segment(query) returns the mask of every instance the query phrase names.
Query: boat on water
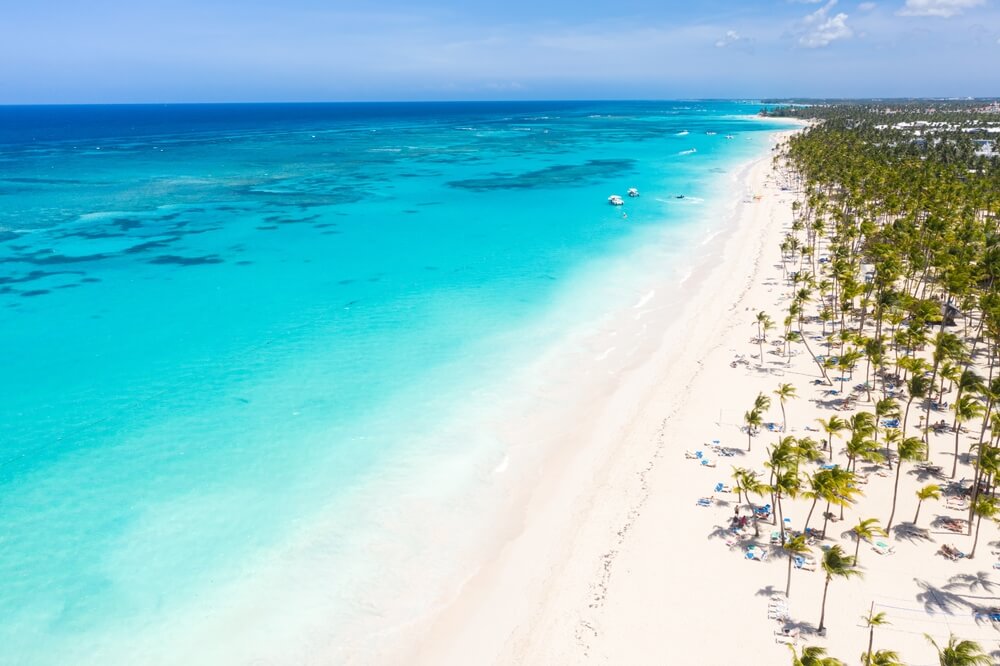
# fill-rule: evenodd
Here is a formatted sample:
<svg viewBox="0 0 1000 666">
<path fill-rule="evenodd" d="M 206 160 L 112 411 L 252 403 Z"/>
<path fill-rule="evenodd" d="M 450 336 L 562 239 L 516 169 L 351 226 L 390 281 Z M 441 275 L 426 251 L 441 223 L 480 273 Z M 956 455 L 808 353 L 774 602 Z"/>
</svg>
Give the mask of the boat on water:
<svg viewBox="0 0 1000 666">
<path fill-rule="evenodd" d="M 728 134 L 724 137 L 727 139 L 731 139 L 730 140 L 735 138 L 734 135 Z"/>
<path fill-rule="evenodd" d="M 629 188 L 627 191 L 627 195 L 634 198 L 639 196 L 639 192 L 638 189 L 633 187 L 634 188 Z"/>
<path fill-rule="evenodd" d="M 706 131 L 705 134 L 711 136 L 713 136 L 717 134 L 717 132 L 713 131 Z"/>
<path fill-rule="evenodd" d="M 618 195 L 614 194 L 610 196 L 609 195 L 608 200 L 609 204 L 617 206 L 620 206 L 624 204 L 623 198 Z"/>
</svg>

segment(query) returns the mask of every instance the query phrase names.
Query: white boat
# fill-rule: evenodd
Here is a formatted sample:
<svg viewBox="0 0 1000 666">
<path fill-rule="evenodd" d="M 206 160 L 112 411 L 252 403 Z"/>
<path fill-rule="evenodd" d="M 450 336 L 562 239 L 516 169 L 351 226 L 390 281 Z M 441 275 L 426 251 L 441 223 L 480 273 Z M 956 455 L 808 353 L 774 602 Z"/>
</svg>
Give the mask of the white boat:
<svg viewBox="0 0 1000 666">
<path fill-rule="evenodd" d="M 732 135 L 726 135 L 725 138 L 730 140 L 736 138 Z"/>
<path fill-rule="evenodd" d="M 706 131 L 706 135 L 713 136 L 717 134 L 717 132 L 713 131 Z"/>
<path fill-rule="evenodd" d="M 627 191 L 627 195 L 630 197 L 638 197 L 639 193 L 638 189 L 633 187 L 634 188 L 629 188 Z"/>
<path fill-rule="evenodd" d="M 622 197 L 618 195 L 612 195 L 608 197 L 609 204 L 619 206 L 624 204 Z"/>
</svg>

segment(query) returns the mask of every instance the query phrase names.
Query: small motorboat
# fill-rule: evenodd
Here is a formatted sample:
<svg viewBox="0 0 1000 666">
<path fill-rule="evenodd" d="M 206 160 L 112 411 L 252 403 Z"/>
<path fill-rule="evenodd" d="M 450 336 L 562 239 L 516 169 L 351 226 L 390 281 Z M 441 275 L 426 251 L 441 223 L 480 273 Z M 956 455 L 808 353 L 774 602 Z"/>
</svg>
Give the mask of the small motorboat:
<svg viewBox="0 0 1000 666">
<path fill-rule="evenodd" d="M 634 198 L 639 196 L 639 192 L 638 189 L 633 187 L 634 188 L 629 188 L 627 191 L 627 195 Z"/>
<path fill-rule="evenodd" d="M 618 195 L 612 195 L 607 198 L 610 205 L 620 206 L 624 204 L 624 201 L 622 197 Z"/>
</svg>

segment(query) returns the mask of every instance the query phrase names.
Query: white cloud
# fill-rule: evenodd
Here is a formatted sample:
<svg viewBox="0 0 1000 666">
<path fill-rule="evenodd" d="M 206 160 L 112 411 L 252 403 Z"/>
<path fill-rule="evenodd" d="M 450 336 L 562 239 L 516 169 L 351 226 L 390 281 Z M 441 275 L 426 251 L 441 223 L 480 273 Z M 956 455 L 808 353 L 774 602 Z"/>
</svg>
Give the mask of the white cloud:
<svg viewBox="0 0 1000 666">
<path fill-rule="evenodd" d="M 863 2 L 858 5 L 858 9 L 865 12 L 873 10 L 877 5 L 875 2 Z"/>
<path fill-rule="evenodd" d="M 736 42 L 740 39 L 739 33 L 733 30 L 728 30 L 725 34 L 722 39 L 718 40 L 715 44 L 716 47 L 721 48 L 725 47 Z"/>
<path fill-rule="evenodd" d="M 715 42 L 716 48 L 733 48 L 747 52 L 752 52 L 754 47 L 754 40 L 740 35 L 736 30 L 727 30 L 724 36 Z"/>
<path fill-rule="evenodd" d="M 926 16 L 948 18 L 960 14 L 965 10 L 984 5 L 987 0 L 906 0 L 905 6 L 896 13 L 902 16 Z"/>
<path fill-rule="evenodd" d="M 830 0 L 827 4 L 804 18 L 801 23 L 800 34 L 798 42 L 801 46 L 809 48 L 817 48 L 824 47 L 837 40 L 853 37 L 853 31 L 847 24 L 848 14 L 841 12 L 830 17 L 830 12 L 836 5 L 838 0 Z"/>
</svg>

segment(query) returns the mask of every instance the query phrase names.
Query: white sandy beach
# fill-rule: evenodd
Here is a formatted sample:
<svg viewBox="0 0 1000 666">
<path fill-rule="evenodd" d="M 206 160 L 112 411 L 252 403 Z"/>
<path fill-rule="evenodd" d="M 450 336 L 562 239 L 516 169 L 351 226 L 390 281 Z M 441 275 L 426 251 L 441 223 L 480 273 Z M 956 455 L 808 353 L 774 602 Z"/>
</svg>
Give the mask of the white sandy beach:
<svg viewBox="0 0 1000 666">
<path fill-rule="evenodd" d="M 652 335 L 654 348 L 604 375 L 588 370 L 589 387 L 573 420 L 541 424 L 536 413 L 510 425 L 504 434 L 511 443 L 545 438 L 548 453 L 518 493 L 508 522 L 499 526 L 495 551 L 454 597 L 441 600 L 441 610 L 408 630 L 408 640 L 388 643 L 380 655 L 386 663 L 457 664 L 788 664 L 790 651 L 775 641 L 776 622 L 766 618 L 769 592 L 785 589 L 786 559 L 778 550 L 764 563 L 745 560 L 742 548 L 727 549 L 723 534 L 736 504 L 736 495 L 715 493 L 715 505 L 705 509 L 695 504 L 719 482 L 729 483 L 733 465 L 762 469 L 766 448 L 777 435 L 765 432 L 754 439 L 752 453 L 719 459 L 716 469 L 705 468 L 684 457 L 685 449 L 704 449 L 713 438 L 745 451 L 747 436 L 740 431 L 741 417 L 759 391 L 770 394 L 781 381 L 795 384 L 800 398 L 787 403 L 789 433 L 804 436 L 817 419 L 835 413 L 816 402 L 826 387 L 811 385 L 819 373 L 804 351 L 786 367 L 783 357 L 768 355 L 767 368 L 729 365 L 735 354 L 756 355 L 754 314 L 763 309 L 779 322 L 788 306 L 781 274 L 779 242 L 791 223 L 793 194 L 780 189 L 768 155 L 743 170 L 732 192 L 760 195 L 738 202 L 727 230 L 710 241 L 679 298 L 658 306 L 673 308 L 661 335 Z M 952 562 L 934 553 L 945 542 L 968 551 L 972 539 L 929 526 L 937 515 L 950 514 L 942 502 L 925 502 L 920 521 L 927 539 L 889 540 L 896 552 L 882 557 L 862 543 L 860 559 L 865 578 L 832 581 L 827 608 L 827 637 L 805 636 L 805 644 L 821 645 L 846 663 L 856 663 L 869 637 L 860 619 L 874 603 L 893 623 L 876 631 L 875 648 L 896 649 L 907 664 L 931 664 L 935 658 L 922 633 L 947 641 L 948 632 L 979 641 L 988 652 L 997 650 L 1000 633 L 988 622 L 976 622 L 971 609 L 1000 595 L 1000 572 L 993 569 L 996 527 L 984 523 L 977 559 Z M 827 544 L 840 543 L 853 555 L 855 542 L 844 531 L 862 517 L 888 518 L 893 479 L 872 476 L 864 498 L 828 530 Z M 818 625 L 823 574 L 796 570 L 791 577 L 791 619 L 805 631 Z M 897 515 L 900 522 L 913 519 L 918 481 L 904 472 Z M 932 459 L 943 465 L 954 436 L 932 436 Z M 787 503 L 786 514 L 800 528 L 810 506 L 803 500 Z M 614 347 L 596 335 L 587 340 L 595 358 Z M 777 399 L 764 420 L 781 422 Z M 772 526 L 764 522 L 760 528 L 764 544 Z"/>
</svg>

